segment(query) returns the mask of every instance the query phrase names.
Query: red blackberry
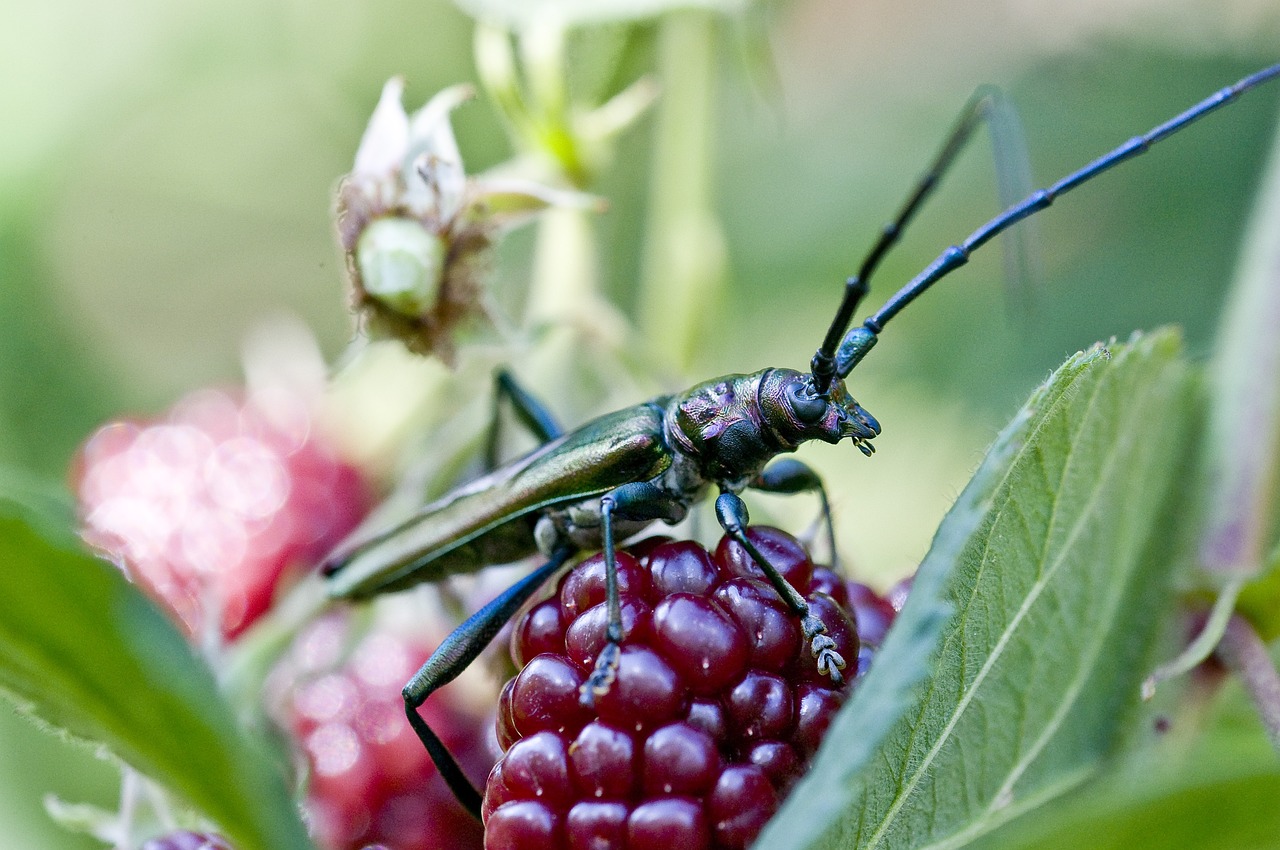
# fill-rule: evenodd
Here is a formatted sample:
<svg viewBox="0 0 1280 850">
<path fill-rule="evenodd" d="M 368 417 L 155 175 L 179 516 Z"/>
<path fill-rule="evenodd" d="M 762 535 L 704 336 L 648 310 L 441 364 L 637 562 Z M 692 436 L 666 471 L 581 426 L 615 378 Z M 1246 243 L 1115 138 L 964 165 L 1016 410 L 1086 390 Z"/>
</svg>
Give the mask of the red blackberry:
<svg viewBox="0 0 1280 850">
<path fill-rule="evenodd" d="M 74 475 L 86 540 L 106 553 L 155 598 L 170 609 L 189 634 L 207 640 L 235 637 L 270 607 L 278 583 L 289 568 L 309 566 L 354 527 L 369 506 L 369 493 L 357 469 L 341 460 L 318 433 L 303 399 L 279 393 L 266 397 L 205 390 L 181 400 L 164 419 L 150 422 L 115 422 L 102 427 L 83 446 Z"/>
<path fill-rule="evenodd" d="M 854 613 L 858 628 L 860 643 L 856 676 L 864 675 L 869 666 L 872 657 L 882 642 L 889 627 L 896 616 L 897 611 L 888 598 L 880 596 L 868 586 L 857 582 L 850 581 L 842 586 L 848 606 Z"/>
<path fill-rule="evenodd" d="M 281 666 L 273 673 L 271 684 L 286 727 L 305 753 L 308 769 L 307 806 L 314 838 L 325 850 L 355 850 L 379 843 L 398 850 L 420 850 L 480 848 L 483 840 L 480 826 L 459 807 L 406 720 L 399 690 L 430 654 L 429 648 L 384 631 L 373 631 L 351 646 L 345 622 L 334 615 L 315 622 L 301 634 Z M 462 709 L 445 688 L 420 710 L 471 774 L 480 774 L 493 763 L 485 719 Z"/>
<path fill-rule="evenodd" d="M 602 848 L 742 848 L 751 842 L 806 765 L 847 690 L 818 671 L 798 621 L 741 546 L 726 537 L 712 554 L 688 541 L 648 540 L 617 556 L 624 636 L 616 679 L 592 709 L 584 708 L 578 694 L 605 642 L 606 612 L 603 556 L 586 559 L 560 580 L 557 595 L 530 608 L 513 631 L 513 657 L 525 667 L 504 689 L 499 707 L 498 736 L 507 753 L 489 775 L 483 810 L 487 848 L 510 850 L 535 847 Z M 753 527 L 747 536 L 807 599 L 843 657 L 858 656 L 858 635 L 847 608 L 848 590 L 830 571 L 815 567 L 797 540 L 774 528 Z"/>
</svg>

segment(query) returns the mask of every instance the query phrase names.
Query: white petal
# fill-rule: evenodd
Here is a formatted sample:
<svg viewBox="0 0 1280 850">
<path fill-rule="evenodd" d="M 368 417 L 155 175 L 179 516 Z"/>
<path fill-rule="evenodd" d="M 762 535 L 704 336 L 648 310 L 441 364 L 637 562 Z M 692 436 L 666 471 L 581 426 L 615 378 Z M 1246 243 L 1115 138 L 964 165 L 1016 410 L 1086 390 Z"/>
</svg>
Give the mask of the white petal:
<svg viewBox="0 0 1280 850">
<path fill-rule="evenodd" d="M 449 118 L 451 111 L 474 95 L 474 88 L 464 84 L 450 87 L 439 92 L 421 109 L 412 116 L 409 130 L 414 160 L 414 175 L 405 175 L 410 182 L 415 175 L 424 179 L 431 196 L 431 203 L 442 221 L 452 221 L 464 204 L 465 171 Z"/>
<path fill-rule="evenodd" d="M 460 162 L 461 159 L 449 120 L 449 112 L 474 96 L 475 89 L 467 84 L 458 84 L 440 91 L 412 116 L 408 132 L 416 151 L 427 151 L 439 158 Z"/>
<path fill-rule="evenodd" d="M 371 117 L 356 154 L 353 174 L 359 177 L 381 178 L 394 173 L 401 168 L 408 153 L 410 132 L 408 118 L 402 104 L 404 81 L 402 77 L 392 77 L 384 86 L 378 103 Z"/>
</svg>

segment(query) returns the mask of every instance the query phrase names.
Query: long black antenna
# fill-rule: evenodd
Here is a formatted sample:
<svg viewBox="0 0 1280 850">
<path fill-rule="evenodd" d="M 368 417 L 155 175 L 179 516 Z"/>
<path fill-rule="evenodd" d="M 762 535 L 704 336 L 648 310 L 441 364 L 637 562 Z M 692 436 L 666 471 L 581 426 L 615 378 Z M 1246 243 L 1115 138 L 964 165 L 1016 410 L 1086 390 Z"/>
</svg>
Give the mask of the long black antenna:
<svg viewBox="0 0 1280 850">
<path fill-rule="evenodd" d="M 1011 204 L 1030 188 L 1023 142 L 1015 111 L 1003 93 L 992 87 L 982 87 L 972 96 L 932 163 L 913 188 L 896 217 L 883 227 L 877 240 L 864 258 L 857 274 L 847 279 L 843 298 L 820 347 L 810 364 L 815 387 L 819 394 L 826 394 L 836 373 L 836 351 L 852 320 L 855 309 L 868 290 L 870 279 L 886 254 L 899 240 L 903 231 L 938 184 L 981 122 L 987 123 L 991 132 L 997 163 L 997 174 L 1003 204 Z"/>
<path fill-rule="evenodd" d="M 848 375 L 874 345 L 882 328 L 908 304 L 938 281 L 967 262 L 971 253 L 1011 226 L 1049 206 L 1059 196 L 1105 172 L 1112 167 L 1146 151 L 1154 144 L 1173 134 L 1202 117 L 1231 102 L 1245 92 L 1280 75 L 1280 64 L 1275 64 L 1218 91 L 1181 113 L 1140 136 L 1135 137 L 1046 188 L 1034 192 L 979 228 L 960 244 L 947 248 L 922 272 L 894 295 L 874 314 L 846 335 L 835 355 L 835 374 L 842 378 Z"/>
</svg>

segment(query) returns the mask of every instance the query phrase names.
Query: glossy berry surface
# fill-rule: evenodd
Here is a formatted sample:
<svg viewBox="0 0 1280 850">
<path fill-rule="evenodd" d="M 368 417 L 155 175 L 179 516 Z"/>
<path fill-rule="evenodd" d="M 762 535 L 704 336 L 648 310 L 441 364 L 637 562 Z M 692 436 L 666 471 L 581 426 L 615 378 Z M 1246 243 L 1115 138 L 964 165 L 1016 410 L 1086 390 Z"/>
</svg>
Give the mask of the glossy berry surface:
<svg viewBox="0 0 1280 850">
<path fill-rule="evenodd" d="M 796 539 L 774 528 L 752 527 L 747 536 L 805 596 L 850 666 L 843 685 L 821 675 L 802 640 L 800 623 L 741 546 L 727 538 L 711 553 L 691 541 L 645 540 L 617 556 L 624 637 L 615 681 L 589 708 L 578 692 L 604 646 L 607 621 L 603 556 L 588 558 L 563 577 L 554 595 L 532 607 L 514 627 L 512 653 L 523 669 L 504 689 L 499 705 L 498 738 L 507 753 L 490 773 L 482 812 L 490 850 L 553 847 L 574 850 L 647 850 L 744 848 L 753 840 L 812 757 L 828 724 L 844 700 L 860 648 L 845 583 L 828 570 L 816 568 Z"/>
<path fill-rule="evenodd" d="M 323 850 L 357 850 L 382 844 L 394 850 L 478 849 L 484 844 L 480 825 L 458 805 L 406 720 L 400 689 L 430 654 L 430 647 L 379 629 L 354 638 L 341 617 L 326 617 L 305 628 L 269 682 L 269 700 L 306 757 L 306 804 L 312 836 Z M 483 776 L 493 763 L 486 715 L 466 711 L 445 687 L 420 710 L 470 775 Z"/>
<path fill-rule="evenodd" d="M 86 540 L 104 553 L 170 611 L 191 636 L 234 638 L 270 607 L 278 585 L 289 569 L 306 569 L 350 531 L 365 514 L 371 499 L 359 472 L 339 457 L 318 432 L 306 403 L 288 396 L 256 397 L 206 389 L 186 398 L 159 420 L 143 422 L 120 421 L 103 426 L 83 445 L 73 474 Z"/>
</svg>

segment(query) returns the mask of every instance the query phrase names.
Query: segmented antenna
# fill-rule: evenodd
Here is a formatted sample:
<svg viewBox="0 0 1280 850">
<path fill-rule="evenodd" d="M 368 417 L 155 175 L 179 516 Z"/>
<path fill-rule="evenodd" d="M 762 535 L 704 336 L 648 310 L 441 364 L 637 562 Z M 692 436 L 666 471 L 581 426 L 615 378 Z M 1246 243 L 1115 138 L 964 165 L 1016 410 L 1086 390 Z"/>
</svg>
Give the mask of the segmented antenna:
<svg viewBox="0 0 1280 850">
<path fill-rule="evenodd" d="M 890 298 L 878 311 L 846 335 L 835 353 L 835 374 L 842 378 L 848 375 L 874 345 L 883 327 L 907 305 L 941 279 L 968 262 L 971 253 L 1011 226 L 1049 206 L 1057 197 L 1085 183 L 1114 166 L 1146 151 L 1154 144 L 1175 133 L 1202 117 L 1231 102 L 1247 91 L 1280 76 L 1280 64 L 1275 64 L 1218 91 L 1181 113 L 1142 135 L 1133 138 L 1048 187 L 1032 193 L 977 229 L 961 243 L 947 248 L 922 272 Z"/>
<path fill-rule="evenodd" d="M 870 279 L 886 254 L 899 240 L 903 231 L 938 184 L 981 122 L 986 124 L 992 139 L 1000 201 L 1006 208 L 1025 195 L 1031 188 L 1024 142 L 1016 112 L 1007 97 L 996 88 L 987 86 L 977 90 L 963 109 L 960 117 L 932 163 L 914 187 L 895 218 L 884 226 L 878 238 L 864 259 L 856 275 L 847 279 L 844 296 L 821 345 L 813 357 L 810 368 L 818 394 L 826 395 L 837 370 L 836 360 L 837 348 L 849 327 L 858 304 L 868 291 Z M 1009 267 L 1026 266 L 1024 246 L 1019 245 L 1010 250 Z"/>
</svg>

